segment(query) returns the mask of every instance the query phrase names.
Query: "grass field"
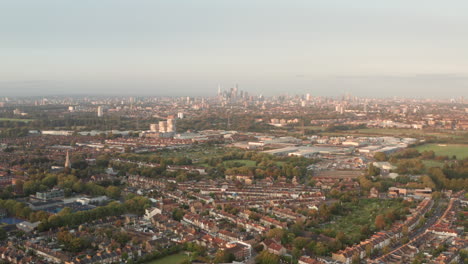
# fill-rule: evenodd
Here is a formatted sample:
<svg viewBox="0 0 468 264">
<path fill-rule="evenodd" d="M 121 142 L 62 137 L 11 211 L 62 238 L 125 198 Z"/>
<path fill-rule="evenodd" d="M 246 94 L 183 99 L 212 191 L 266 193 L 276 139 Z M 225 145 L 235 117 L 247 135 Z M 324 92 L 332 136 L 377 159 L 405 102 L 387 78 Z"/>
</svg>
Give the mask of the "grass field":
<svg viewBox="0 0 468 264">
<path fill-rule="evenodd" d="M 426 144 L 419 146 L 415 147 L 419 152 L 432 150 L 433 151 L 434 151 L 437 156 L 447 156 L 451 157 L 456 154 L 457 159 L 463 159 L 468 158 L 468 144 L 465 145 L 461 144 L 449 144 L 445 145 L 441 144 Z"/>
<path fill-rule="evenodd" d="M 167 150 L 157 153 L 166 158 L 181 157 L 187 157 L 191 159 L 196 163 L 199 163 L 199 161 L 208 158 L 219 157 L 226 154 L 226 149 L 221 147 L 211 146 L 212 147 L 202 146 L 196 146 L 180 150 Z"/>
<path fill-rule="evenodd" d="M 326 127 L 318 126 L 304 126 L 304 130 L 305 129 L 315 130 L 322 131 L 326 129 Z M 294 127 L 298 130 L 302 130 L 302 128 L 303 127 L 299 126 Z"/>
<path fill-rule="evenodd" d="M 323 226 L 322 230 L 326 229 L 331 230 L 338 232 L 340 231 L 346 234 L 346 236 L 354 242 L 358 242 L 360 238 L 361 234 L 360 230 L 363 225 L 368 225 L 374 228 L 375 217 L 380 214 L 382 214 L 387 210 L 391 208 L 397 208 L 400 206 L 400 202 L 393 200 L 365 199 L 360 199 L 358 205 L 352 205 L 348 204 L 347 206 L 350 206 L 350 212 L 343 216 L 340 216 L 336 218 L 331 222 Z"/>
<path fill-rule="evenodd" d="M 420 131 L 412 129 L 404 129 L 386 128 L 367 128 L 363 129 L 353 130 L 359 133 L 366 134 L 373 134 L 386 135 L 405 134 L 420 134 Z"/>
<path fill-rule="evenodd" d="M 397 136 L 416 137 L 418 138 L 422 136 L 430 136 L 447 139 L 447 138 L 460 139 L 464 137 L 464 132 L 442 131 L 436 131 L 409 129 L 385 128 L 367 128 L 363 129 L 349 130 L 344 131 L 326 132 L 320 134 L 326 135 L 333 136 L 354 134 L 361 135 L 391 136 Z"/>
<path fill-rule="evenodd" d="M 280 166 L 281 167 L 285 165 L 287 163 L 284 161 L 277 161 L 275 162 L 276 166 Z"/>
<path fill-rule="evenodd" d="M 190 258 L 187 255 L 183 254 L 174 254 L 176 255 L 171 255 L 160 259 L 145 263 L 148 264 L 179 264 L 183 262 L 185 260 Z"/>
<path fill-rule="evenodd" d="M 223 164 L 226 165 L 232 164 L 234 163 L 238 163 L 243 165 L 241 166 L 254 167 L 256 166 L 256 161 L 248 160 L 227 160 L 229 161 L 224 161 Z"/>
<path fill-rule="evenodd" d="M 33 121 L 33 119 L 26 119 L 10 118 L 0 118 L 0 121 L 5 121 L 18 122 L 22 122 L 27 123 Z"/>
<path fill-rule="evenodd" d="M 424 164 L 426 168 L 437 167 L 443 167 L 445 163 L 441 161 L 431 160 L 422 160 L 423 165 Z"/>
</svg>

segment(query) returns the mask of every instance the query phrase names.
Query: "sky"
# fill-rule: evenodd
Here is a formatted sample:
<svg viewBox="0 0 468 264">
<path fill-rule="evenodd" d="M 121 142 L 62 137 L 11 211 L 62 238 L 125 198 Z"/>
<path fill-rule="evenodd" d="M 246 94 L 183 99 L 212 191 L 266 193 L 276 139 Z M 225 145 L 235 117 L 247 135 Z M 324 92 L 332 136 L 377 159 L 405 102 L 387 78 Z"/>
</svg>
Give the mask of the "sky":
<svg viewBox="0 0 468 264">
<path fill-rule="evenodd" d="M 252 93 L 268 95 L 309 93 L 314 96 L 338 96 L 346 92 L 357 96 L 378 97 L 404 96 L 408 97 L 453 98 L 468 95 L 468 0 L 390 0 L 234 0 L 0 0 L 0 95 L 122 94 L 135 95 L 215 95 L 220 84 L 223 90 L 235 86 Z"/>
</svg>

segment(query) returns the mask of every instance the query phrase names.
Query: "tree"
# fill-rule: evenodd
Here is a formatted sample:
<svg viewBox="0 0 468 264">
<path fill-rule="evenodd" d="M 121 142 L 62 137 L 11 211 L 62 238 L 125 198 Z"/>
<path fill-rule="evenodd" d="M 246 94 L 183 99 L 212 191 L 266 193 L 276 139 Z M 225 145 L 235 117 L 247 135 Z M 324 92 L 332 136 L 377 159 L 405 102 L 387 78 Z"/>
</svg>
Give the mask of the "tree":
<svg viewBox="0 0 468 264">
<path fill-rule="evenodd" d="M 326 245 L 321 242 L 318 242 L 315 246 L 314 253 L 317 255 L 322 256 L 327 254 L 328 253 L 328 249 Z"/>
<path fill-rule="evenodd" d="M 79 193 L 83 192 L 85 188 L 85 184 L 83 182 L 79 181 L 78 181 L 73 184 L 71 189 L 75 192 Z"/>
<path fill-rule="evenodd" d="M 375 221 L 375 225 L 378 230 L 380 230 L 384 229 L 386 225 L 385 220 L 383 215 L 377 215 Z"/>
<path fill-rule="evenodd" d="M 421 154 L 421 158 L 424 159 L 434 159 L 435 157 L 435 152 L 432 150 L 428 150 L 430 151 L 423 151 Z"/>
<path fill-rule="evenodd" d="M 0 228 L 0 241 L 4 241 L 8 236 L 6 232 L 3 228 Z"/>
<path fill-rule="evenodd" d="M 108 167 L 110 159 L 109 155 L 105 154 L 103 155 L 99 155 L 96 159 L 96 165 L 100 167 L 104 167 L 102 168 Z"/>
<path fill-rule="evenodd" d="M 365 250 L 366 248 L 366 256 L 369 257 L 371 256 L 373 248 L 372 249 L 372 244 L 368 243 L 370 244 L 367 244 Z"/>
<path fill-rule="evenodd" d="M 266 233 L 267 238 L 272 238 L 277 240 L 281 240 L 281 238 L 285 235 L 285 231 L 283 229 L 279 228 L 272 228 L 274 229 L 270 229 L 267 234 Z"/>
<path fill-rule="evenodd" d="M 389 253 L 390 252 L 390 248 L 387 246 L 389 245 L 385 246 L 384 246 L 382 250 L 382 253 L 385 254 Z"/>
<path fill-rule="evenodd" d="M 380 174 L 380 169 L 377 167 L 372 164 L 374 163 L 370 163 L 368 167 L 368 175 L 371 176 L 376 176 Z"/>
<path fill-rule="evenodd" d="M 377 161 L 387 161 L 388 159 L 387 155 L 385 153 L 381 152 L 376 152 L 374 155 L 374 159 Z"/>
<path fill-rule="evenodd" d="M 367 225 L 363 225 L 360 230 L 361 234 L 365 237 L 368 237 L 370 235 L 371 231 L 369 227 L 369 225 L 365 224 Z"/>
<path fill-rule="evenodd" d="M 53 175 L 50 175 L 46 176 L 43 180 L 42 178 L 41 184 L 45 185 L 50 188 L 54 187 L 57 183 L 57 176 Z"/>
<path fill-rule="evenodd" d="M 406 225 L 404 225 L 402 229 L 402 235 L 404 236 L 408 236 L 408 226 Z"/>
<path fill-rule="evenodd" d="M 195 243 L 188 243 L 187 246 L 187 250 L 191 252 L 192 252 L 191 258 L 196 258 L 199 256 L 205 256 L 206 252 L 206 248 L 202 246 Z"/>
<path fill-rule="evenodd" d="M 255 263 L 260 264 L 278 264 L 280 263 L 280 259 L 279 256 L 272 254 L 267 251 L 262 251 L 255 259 Z"/>
<path fill-rule="evenodd" d="M 30 180 L 25 182 L 24 181 L 23 187 L 23 191 L 25 195 L 28 195 L 33 194 L 39 190 L 40 183 L 37 181 Z"/>
<path fill-rule="evenodd" d="M 179 208 L 175 208 L 172 213 L 172 218 L 177 221 L 181 221 L 184 215 L 184 211 L 183 210 Z"/>
<path fill-rule="evenodd" d="M 366 190 L 367 190 L 371 189 L 373 185 L 371 181 L 366 177 L 364 175 L 360 175 L 358 179 L 361 187 L 362 188 Z"/>
<path fill-rule="evenodd" d="M 358 252 L 355 252 L 352 257 L 352 264 L 359 264 L 360 262 L 360 257 Z"/>
<path fill-rule="evenodd" d="M 426 175 L 425 175 L 421 177 L 421 179 L 423 183 L 424 187 L 428 187 L 432 189 L 435 189 L 436 187 L 435 183 L 433 181 L 430 176 Z"/>
<path fill-rule="evenodd" d="M 296 237 L 293 241 L 293 243 L 294 247 L 300 250 L 301 250 L 307 245 L 308 241 L 310 240 L 304 237 Z"/>
<path fill-rule="evenodd" d="M 235 256 L 231 253 L 230 253 L 225 250 L 223 250 L 219 249 L 216 254 L 213 260 L 214 263 L 230 263 L 235 260 Z"/>
<path fill-rule="evenodd" d="M 106 188 L 106 195 L 110 197 L 111 198 L 115 199 L 119 199 L 121 194 L 121 189 L 115 186 L 110 186 Z"/>
<path fill-rule="evenodd" d="M 335 237 L 336 240 L 342 243 L 346 243 L 346 239 L 347 240 L 345 233 L 344 235 L 344 232 L 339 231 L 339 233 L 338 231 Z"/>
</svg>

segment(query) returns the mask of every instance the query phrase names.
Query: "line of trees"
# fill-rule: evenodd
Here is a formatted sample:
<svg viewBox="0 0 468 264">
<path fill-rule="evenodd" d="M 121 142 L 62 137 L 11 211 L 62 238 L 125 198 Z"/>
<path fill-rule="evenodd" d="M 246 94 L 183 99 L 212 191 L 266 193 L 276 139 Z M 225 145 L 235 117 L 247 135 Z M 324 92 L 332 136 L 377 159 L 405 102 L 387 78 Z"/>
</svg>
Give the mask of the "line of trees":
<svg viewBox="0 0 468 264">
<path fill-rule="evenodd" d="M 98 207 L 91 210 L 72 213 L 70 211 L 53 215 L 42 221 L 38 228 L 39 231 L 43 231 L 55 228 L 66 226 L 71 227 L 96 220 L 111 216 L 119 216 L 128 213 L 133 213 L 138 215 L 142 215 L 145 209 L 150 206 L 150 200 L 141 196 L 136 196 L 129 199 L 123 203 L 116 202 L 112 202 L 105 206 Z"/>
</svg>

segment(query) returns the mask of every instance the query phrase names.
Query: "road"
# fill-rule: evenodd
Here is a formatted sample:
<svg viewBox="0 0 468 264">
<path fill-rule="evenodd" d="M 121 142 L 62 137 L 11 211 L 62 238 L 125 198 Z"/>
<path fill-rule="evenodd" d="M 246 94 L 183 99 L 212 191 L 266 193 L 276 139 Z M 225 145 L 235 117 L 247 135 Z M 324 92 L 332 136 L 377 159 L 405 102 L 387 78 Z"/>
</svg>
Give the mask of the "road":
<svg viewBox="0 0 468 264">
<path fill-rule="evenodd" d="M 442 200 L 437 203 L 435 203 L 433 208 L 434 210 L 431 216 L 428 218 L 423 226 L 415 230 L 414 230 L 408 234 L 409 241 L 413 240 L 416 237 L 424 233 L 430 227 L 435 224 L 438 219 L 442 216 L 448 204 L 445 200 L 443 202 Z M 389 246 L 389 251 L 387 252 L 391 252 L 400 247 L 404 245 L 403 243 L 402 245 L 401 240 L 399 242 Z M 380 257 L 384 254 L 380 254 L 377 256 L 375 256 L 371 259 L 375 259 Z"/>
</svg>

